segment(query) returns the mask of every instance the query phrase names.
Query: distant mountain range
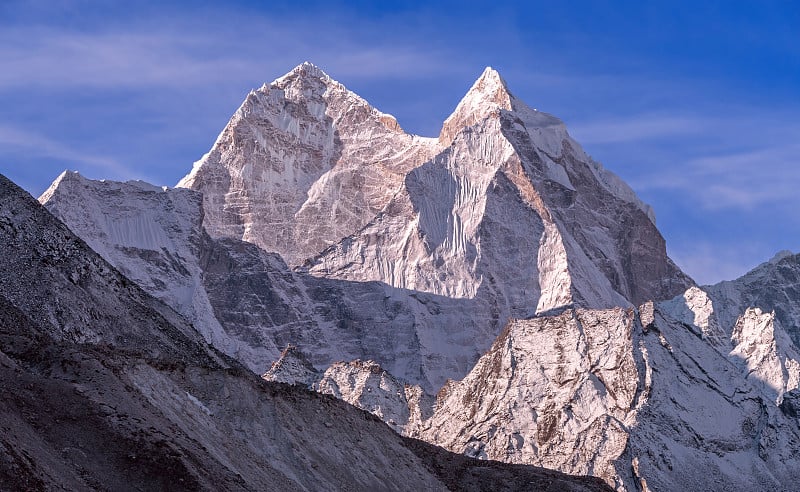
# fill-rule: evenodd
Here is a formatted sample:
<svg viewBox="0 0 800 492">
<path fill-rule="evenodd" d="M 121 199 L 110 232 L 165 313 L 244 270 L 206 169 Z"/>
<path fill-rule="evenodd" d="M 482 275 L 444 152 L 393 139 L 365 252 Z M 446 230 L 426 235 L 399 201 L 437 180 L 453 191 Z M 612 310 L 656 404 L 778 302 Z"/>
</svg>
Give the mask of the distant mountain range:
<svg viewBox="0 0 800 492">
<path fill-rule="evenodd" d="M 124 380 L 186 438 L 201 442 L 224 476 L 241 465 L 220 459 L 223 436 L 261 435 L 274 446 L 256 421 L 260 406 L 286 400 L 316 402 L 322 413 L 314 417 L 311 403 L 292 417 L 316 427 L 279 419 L 278 427 L 304 430 L 278 433 L 307 457 L 282 463 L 275 473 L 294 484 L 369 487 L 350 476 L 329 477 L 317 469 L 351 446 L 365 454 L 368 447 L 357 442 L 331 447 L 325 436 L 340 431 L 341 415 L 359 415 L 355 410 L 303 391 L 305 387 L 334 396 L 377 415 L 398 432 L 473 457 L 597 477 L 616 490 L 791 490 L 800 479 L 800 255 L 782 253 L 738 280 L 700 288 L 669 259 L 653 213 L 623 181 L 589 157 L 557 118 L 532 109 L 514 96 L 498 73 L 488 67 L 444 123 L 438 139 L 405 134 L 394 118 L 375 109 L 313 65 L 306 63 L 248 95 L 209 151 L 174 189 L 135 182 L 92 181 L 65 171 L 38 200 L 99 256 L 84 248 L 94 264 L 157 311 L 168 313 L 170 329 L 148 328 L 152 314 L 95 323 L 95 316 L 123 316 L 131 301 L 109 286 L 94 286 L 91 301 L 69 291 L 89 270 L 64 270 L 59 262 L 26 274 L 33 280 L 16 298 L 0 291 L 12 308 L 70 335 L 69 342 L 149 361 L 125 363 Z M 381 438 L 379 453 L 411 453 L 407 460 L 430 460 L 433 454 L 419 455 L 397 436 L 369 421 Z M 460 488 L 420 463 L 419 485 L 397 481 L 399 488 L 420 490 L 428 479 Z M 54 220 L 30 234 L 53 241 L 71 234 Z M 296 384 L 294 388 L 264 384 L 236 369 L 240 363 L 269 380 Z M 51 277 L 56 269 L 69 289 L 34 281 Z M 532 468 L 493 467 L 499 473 L 534 473 Z M 376 462 L 359 457 L 359 465 L 377 477 Z M 50 297 L 27 310 L 21 307 L 44 292 Z M 179 368 L 164 368 L 160 358 L 180 360 Z M 582 481 L 569 486 L 590 488 L 598 483 Z M 214 429 L 197 437 L 203 425 Z"/>
</svg>

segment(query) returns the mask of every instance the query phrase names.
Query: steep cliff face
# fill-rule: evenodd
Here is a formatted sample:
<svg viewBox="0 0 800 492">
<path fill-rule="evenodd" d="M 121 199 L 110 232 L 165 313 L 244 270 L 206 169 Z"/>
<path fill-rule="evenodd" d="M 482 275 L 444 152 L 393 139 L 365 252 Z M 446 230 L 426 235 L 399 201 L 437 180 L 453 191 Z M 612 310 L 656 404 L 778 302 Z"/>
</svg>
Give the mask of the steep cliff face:
<svg viewBox="0 0 800 492">
<path fill-rule="evenodd" d="M 477 457 L 520 463 L 546 463 L 555 468 L 579 468 L 613 482 L 618 477 L 614 465 L 626 448 L 628 427 L 635 423 L 635 407 L 641 404 L 644 374 L 639 374 L 633 352 L 634 315 L 631 309 L 618 308 L 608 311 L 565 310 L 560 315 L 512 321 L 465 379 L 445 386 L 438 395 L 435 414 L 423 427 L 422 438 Z"/>
<path fill-rule="evenodd" d="M 190 190 L 161 188 L 139 181 L 125 183 L 89 180 L 74 172 L 64 171 L 39 199 L 47 208 L 107 261 L 153 296 L 160 299 L 188 319 L 204 337 L 222 349 L 226 348 L 222 329 L 214 314 L 202 284 L 200 261 L 207 240 L 203 225 L 202 195 Z"/>
<path fill-rule="evenodd" d="M 340 401 L 290 386 L 262 381 L 244 367 L 210 347 L 193 327 L 174 311 L 123 276 L 27 194 L 0 175 L 0 377 L 4 395 L 0 402 L 0 481 L 9 490 L 97 489 L 208 490 L 446 490 L 471 488 L 516 490 L 522 482 L 544 488 L 550 484 L 574 491 L 604 490 L 603 484 L 593 479 L 571 477 L 541 469 L 468 461 L 425 444 L 402 439 L 379 420 Z"/>
<path fill-rule="evenodd" d="M 497 72 L 487 68 L 445 123 L 438 141 L 443 151 L 408 173 L 402 187 L 383 211 L 361 231 L 321 253 L 308 264 L 311 274 L 358 280 L 381 280 L 400 287 L 454 297 L 483 298 L 499 307 L 505 317 L 524 316 L 571 304 L 588 307 L 609 307 L 674 296 L 691 283 L 667 257 L 664 242 L 654 225 L 652 213 L 624 183 L 589 158 L 569 136 L 563 123 L 553 116 L 533 110 L 512 95 Z"/>
<path fill-rule="evenodd" d="M 124 274 L 186 316 L 211 344 L 261 374 L 289 343 L 298 345 L 317 368 L 323 370 L 338 360 L 375 360 L 396 376 L 435 392 L 447 378 L 464 376 L 499 329 L 500 318 L 490 305 L 473 300 L 453 298 L 396 288 L 385 283 L 348 281 L 322 278 L 291 270 L 279 255 L 267 252 L 252 243 L 226 238 L 212 239 L 200 226 L 204 214 L 200 193 L 184 189 L 163 189 L 137 182 L 90 181 L 75 173 L 64 173 L 41 198 L 42 203 Z"/>
<path fill-rule="evenodd" d="M 392 116 L 380 112 L 313 65 L 304 63 L 282 77 L 250 93 L 220 135 L 209 153 L 196 163 L 192 171 L 177 185 L 202 191 L 206 210 L 204 225 L 211 236 L 241 239 L 282 256 L 289 265 L 296 266 L 326 247 L 359 230 L 383 208 L 401 184 L 406 172 L 430 158 L 437 147 L 437 141 L 405 134 Z"/>
</svg>

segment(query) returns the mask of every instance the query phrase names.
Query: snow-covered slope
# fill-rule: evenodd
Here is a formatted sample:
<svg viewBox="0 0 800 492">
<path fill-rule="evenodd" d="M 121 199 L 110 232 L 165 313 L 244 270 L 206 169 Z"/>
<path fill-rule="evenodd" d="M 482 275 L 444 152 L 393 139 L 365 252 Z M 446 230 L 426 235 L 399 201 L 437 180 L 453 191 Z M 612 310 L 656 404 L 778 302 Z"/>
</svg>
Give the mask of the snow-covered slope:
<svg viewBox="0 0 800 492">
<path fill-rule="evenodd" d="M 800 257 L 785 250 L 738 279 L 700 288 L 692 287 L 682 295 L 663 303 L 664 309 L 684 324 L 700 331 L 704 339 L 740 368 L 742 375 L 762 392 L 765 398 L 780 404 L 785 393 L 797 388 L 800 383 L 800 350 L 796 341 L 800 334 Z"/>
<path fill-rule="evenodd" d="M 682 298 L 671 301 L 669 309 L 673 312 L 683 312 L 683 322 L 700 327 L 704 333 L 714 332 L 715 346 L 741 369 L 742 374 L 755 386 L 760 388 L 765 398 L 781 404 L 785 393 L 797 388 L 800 383 L 800 350 L 798 343 L 800 336 L 800 256 L 784 250 L 738 279 L 687 291 Z"/>
<path fill-rule="evenodd" d="M 407 171 L 430 158 L 438 146 L 435 140 L 405 134 L 391 115 L 383 114 L 310 63 L 305 63 L 271 83 L 251 92 L 220 135 L 212 148 L 177 185 L 202 191 L 206 208 L 205 227 L 212 237 L 230 237 L 249 241 L 271 252 L 277 252 L 293 267 L 319 251 L 360 229 L 382 209 L 400 185 Z"/>
<path fill-rule="evenodd" d="M 140 181 L 121 182 L 88 180 L 76 172 L 64 171 L 42 195 L 39 200 L 83 239 L 95 251 L 127 277 L 186 317 L 203 336 L 219 348 L 229 352 L 222 329 L 214 314 L 202 285 L 200 263 L 204 242 L 202 195 L 190 190 L 157 187 Z"/>
<path fill-rule="evenodd" d="M 209 237 L 200 226 L 204 212 L 199 193 L 184 189 L 163 189 L 136 182 L 93 181 L 71 172 L 62 174 L 39 200 L 124 274 L 187 317 L 211 344 L 261 374 L 276 359 L 287 344 L 298 344 L 317 368 L 322 370 L 338 360 L 376 360 L 395 375 L 434 392 L 448 378 L 464 376 L 483 351 L 479 340 L 491 340 L 499 329 L 499 319 L 486 304 L 467 299 L 457 299 L 400 289 L 379 282 L 355 282 L 321 278 L 290 270 L 281 257 L 242 240 Z M 131 246 L 124 238 L 137 236 L 141 232 L 154 240 L 131 240 Z"/>
</svg>

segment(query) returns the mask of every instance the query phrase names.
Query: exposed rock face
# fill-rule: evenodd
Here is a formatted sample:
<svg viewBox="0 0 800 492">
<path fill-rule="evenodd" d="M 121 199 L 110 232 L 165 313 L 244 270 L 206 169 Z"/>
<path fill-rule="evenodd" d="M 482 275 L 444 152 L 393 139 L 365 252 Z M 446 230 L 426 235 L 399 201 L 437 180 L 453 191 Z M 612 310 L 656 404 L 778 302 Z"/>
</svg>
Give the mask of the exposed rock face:
<svg viewBox="0 0 800 492">
<path fill-rule="evenodd" d="M 627 443 L 626 428 L 635 423 L 636 397 L 641 395 L 644 375 L 638 374 L 633 352 L 634 315 L 631 309 L 618 308 L 610 311 L 567 310 L 556 316 L 512 321 L 487 353 L 464 380 L 444 387 L 438 396 L 437 411 L 422 434 L 423 438 L 477 457 L 520 463 L 545 463 L 554 468 L 579 468 L 613 482 L 618 477 L 613 465 L 625 450 Z"/>
<path fill-rule="evenodd" d="M 572 477 L 540 469 L 469 461 L 420 442 L 404 440 L 375 418 L 340 401 L 290 386 L 264 382 L 238 363 L 211 348 L 183 318 L 124 277 L 22 190 L 0 175 L 0 377 L 4 395 L 0 402 L 0 484 L 12 490 L 94 489 L 207 490 L 376 490 L 519 489 L 522 484 L 579 491 L 608 490 L 595 479 Z"/>
<path fill-rule="evenodd" d="M 315 387 L 319 392 L 332 395 L 367 411 L 381 418 L 397 431 L 401 433 L 409 422 L 412 413 L 409 407 L 409 397 L 416 393 L 412 387 L 399 381 L 384 370 L 375 361 L 364 361 L 357 360 L 347 363 L 335 363 L 329 367 Z"/>
<path fill-rule="evenodd" d="M 646 483 L 649 490 L 771 490 L 791 488 L 799 476 L 796 455 L 800 450 L 800 434 L 789 402 L 782 411 L 767 394 L 713 345 L 701 339 L 701 329 L 684 325 L 661 306 L 650 304 L 641 307 L 639 315 L 631 309 L 595 310 L 567 310 L 559 315 L 512 322 L 466 379 L 446 385 L 440 393 L 433 418 L 423 423 L 422 438 L 469 455 L 512 462 L 535 463 L 557 469 L 600 476 L 618 490 L 638 490 Z"/>
<path fill-rule="evenodd" d="M 784 397 L 780 407 L 786 416 L 790 418 L 800 418 L 800 390 L 795 389 L 784 394 Z"/>
<path fill-rule="evenodd" d="M 405 134 L 392 116 L 382 113 L 311 64 L 304 63 L 272 83 L 250 93 L 218 138 L 211 150 L 178 185 L 202 191 L 206 208 L 205 227 L 212 237 L 230 237 L 251 242 L 270 252 L 277 252 L 293 267 L 323 249 L 360 229 L 383 208 L 402 183 L 405 173 L 431 157 L 437 146 L 437 141 Z"/>
<path fill-rule="evenodd" d="M 282 352 L 281 356 L 262 377 L 266 380 L 301 385 L 324 394 L 329 394 L 367 411 L 379 417 L 399 433 L 418 438 L 421 423 L 432 415 L 433 399 L 426 394 L 420 386 L 408 384 L 394 377 L 375 362 L 356 360 L 349 362 L 337 362 L 328 367 L 324 372 L 317 371 L 310 363 L 304 354 L 295 347 L 290 346 Z"/>
<path fill-rule="evenodd" d="M 321 376 L 320 372 L 316 370 L 309 360 L 298 350 L 296 346 L 288 345 L 281 354 L 280 358 L 273 363 L 270 368 L 262 377 L 264 380 L 296 385 L 301 385 L 311 389 Z"/>
</svg>

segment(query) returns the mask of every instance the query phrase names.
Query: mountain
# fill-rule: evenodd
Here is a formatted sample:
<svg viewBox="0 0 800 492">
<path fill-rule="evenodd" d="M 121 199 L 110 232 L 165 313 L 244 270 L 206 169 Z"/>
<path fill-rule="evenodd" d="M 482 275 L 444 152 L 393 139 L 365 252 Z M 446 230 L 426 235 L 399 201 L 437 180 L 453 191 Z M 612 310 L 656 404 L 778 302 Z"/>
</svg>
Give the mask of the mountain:
<svg viewBox="0 0 800 492">
<path fill-rule="evenodd" d="M 558 119 L 531 109 L 511 95 L 497 72 L 487 68 L 446 122 L 438 139 L 406 135 L 393 118 L 379 111 L 307 62 L 268 85 L 250 93 L 210 150 L 178 185 L 202 192 L 202 211 L 176 188 L 157 198 L 139 185 L 91 184 L 71 174 L 63 175 L 42 197 L 42 202 L 121 270 L 194 321 L 210 342 L 262 373 L 288 343 L 298 344 L 320 370 L 338 360 L 376 360 L 393 374 L 434 393 L 448 378 L 463 378 L 511 317 L 525 317 L 564 305 L 609 307 L 672 297 L 692 283 L 666 256 L 664 242 L 654 225 L 652 213 L 622 181 L 586 156 Z M 142 230 L 140 220 L 160 230 L 148 234 L 173 241 L 143 245 L 126 239 Z M 157 268 L 148 266 L 135 256 L 159 256 Z M 165 276 L 158 270 L 181 267 Z M 233 282 L 245 291 L 228 289 Z M 206 232 L 210 241 L 198 242 Z"/>
<path fill-rule="evenodd" d="M 210 343 L 270 381 L 293 383 L 336 397 L 374 413 L 399 432 L 474 457 L 551 467 L 565 472 L 595 475 L 618 490 L 790 490 L 798 480 L 800 389 L 798 257 L 783 254 L 736 281 L 698 288 L 668 257 L 653 214 L 620 179 L 590 158 L 556 117 L 534 110 L 515 97 L 497 72 L 488 67 L 444 123 L 438 138 L 407 135 L 392 117 L 379 111 L 308 62 L 250 94 L 210 149 L 174 190 L 137 183 L 92 182 L 74 173 L 63 174 L 39 200 L 124 274 L 186 316 Z"/>
<path fill-rule="evenodd" d="M 295 266 L 331 244 L 362 228 L 379 212 L 402 184 L 406 172 L 432 157 L 437 149 L 437 141 L 405 134 L 392 116 L 381 113 L 310 63 L 304 63 L 283 77 L 250 93 L 218 138 L 211 150 L 177 186 L 202 190 L 206 206 L 205 227 L 213 237 L 231 237 L 244 240 L 281 255 L 290 265 Z"/>
<path fill-rule="evenodd" d="M 738 279 L 731 281 L 724 281 L 706 288 L 714 303 L 720 322 L 728 327 L 749 307 L 756 307 L 766 312 L 774 311 L 776 320 L 785 328 L 796 346 L 800 346 L 800 306 L 797 301 L 800 297 L 800 254 L 794 254 L 788 251 L 782 251 L 766 262 L 760 265 Z"/>
<path fill-rule="evenodd" d="M 8 490 L 107 490 L 346 490 L 456 490 L 519 489 L 530 486 L 581 491 L 608 489 L 596 479 L 572 477 L 545 470 L 469 460 L 420 442 L 401 438 L 378 419 L 343 402 L 292 386 L 265 382 L 233 360 L 213 349 L 180 315 L 124 277 L 25 192 L 0 175 L 0 371 L 4 397 L 0 403 L 0 483 Z M 158 242 L 158 238 L 136 235 L 138 239 Z"/>
<path fill-rule="evenodd" d="M 242 239 L 281 255 L 291 267 L 304 266 L 314 275 L 348 280 L 385 282 L 395 287 L 459 298 L 483 297 L 508 314 L 540 312 L 571 303 L 587 307 L 603 307 L 671 297 L 691 283 L 667 257 L 663 239 L 655 227 L 652 213 L 621 180 L 588 157 L 555 117 L 533 110 L 512 95 L 497 72 L 488 67 L 444 123 L 438 139 L 422 138 L 404 133 L 394 118 L 376 110 L 312 64 L 304 63 L 274 82 L 250 93 L 211 149 L 178 185 L 202 192 L 206 211 L 203 224 L 211 236 Z"/>
</svg>

